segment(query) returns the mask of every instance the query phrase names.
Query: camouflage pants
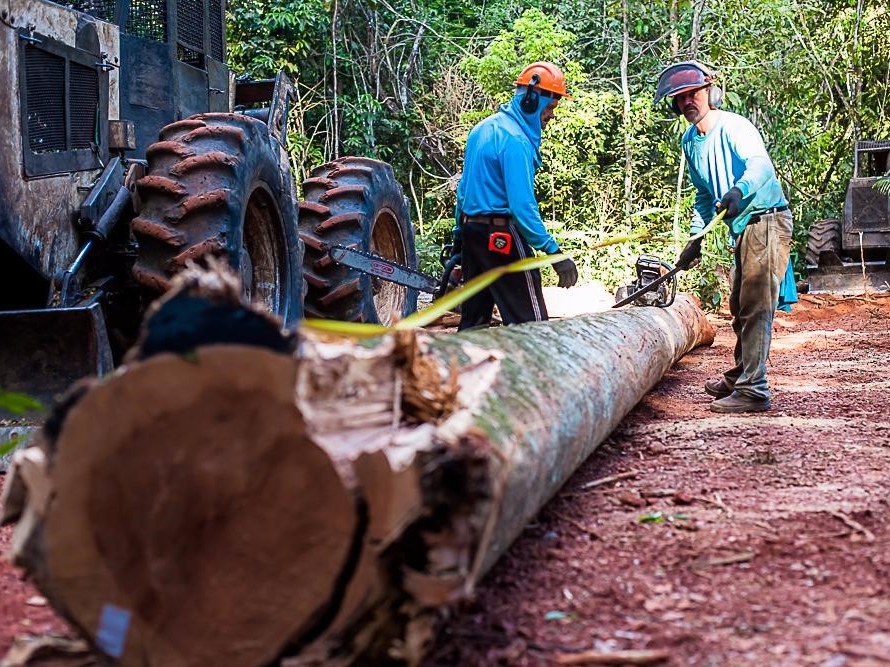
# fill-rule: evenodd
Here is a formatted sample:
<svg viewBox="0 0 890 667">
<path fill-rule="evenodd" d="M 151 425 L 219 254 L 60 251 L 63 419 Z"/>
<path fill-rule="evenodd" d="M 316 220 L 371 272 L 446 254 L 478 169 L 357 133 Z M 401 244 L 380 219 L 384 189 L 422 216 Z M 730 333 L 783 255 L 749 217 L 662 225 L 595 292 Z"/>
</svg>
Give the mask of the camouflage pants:
<svg viewBox="0 0 890 667">
<path fill-rule="evenodd" d="M 774 315 L 778 304 L 779 286 L 785 274 L 789 257 L 793 223 L 791 212 L 786 211 L 761 215 L 759 220 L 753 217 L 735 244 L 734 264 L 730 275 L 731 287 L 729 304 L 736 341 L 734 352 L 734 367 L 724 374 L 726 383 L 741 394 L 756 398 L 770 398 L 766 367 L 770 346 Z"/>
</svg>

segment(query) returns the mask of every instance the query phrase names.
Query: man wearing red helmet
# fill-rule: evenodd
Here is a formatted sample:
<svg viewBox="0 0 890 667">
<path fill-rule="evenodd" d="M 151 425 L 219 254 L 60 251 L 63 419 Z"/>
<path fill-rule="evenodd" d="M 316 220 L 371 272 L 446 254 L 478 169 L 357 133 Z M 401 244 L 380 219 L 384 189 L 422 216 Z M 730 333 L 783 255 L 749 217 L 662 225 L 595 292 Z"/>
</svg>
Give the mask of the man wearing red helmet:
<svg viewBox="0 0 890 667">
<path fill-rule="evenodd" d="M 766 369 L 775 310 L 779 304 L 781 288 L 793 279 L 789 259 L 793 223 L 788 204 L 760 134 L 754 125 L 742 116 L 720 109 L 723 94 L 712 71 L 697 61 L 685 61 L 666 68 L 660 75 L 654 103 L 667 98 L 674 113 L 684 116 L 691 125 L 682 138 L 690 178 L 696 190 L 691 230 L 693 235 L 701 231 L 717 212 L 724 211 L 734 245 L 734 257 L 729 304 L 736 341 L 733 367 L 718 378 L 705 382 L 705 391 L 716 398 L 709 408 L 718 413 L 760 412 L 770 410 L 770 391 Z M 688 242 L 676 263 L 686 269 L 701 256 L 701 239 Z M 795 293 L 787 295 L 789 301 L 797 301 Z"/>
<path fill-rule="evenodd" d="M 569 99 L 563 74 L 553 63 L 536 62 L 524 69 L 515 82 L 516 90 L 512 100 L 475 126 L 468 135 L 463 173 L 457 191 L 456 219 L 454 253 L 460 252 L 464 279 L 469 280 L 489 269 L 532 256 L 535 249 L 549 254 L 560 253 L 558 244 L 545 228 L 534 192 L 534 175 L 541 162 L 541 132 L 551 118 L 560 99 Z M 495 303 L 505 324 L 548 320 L 542 291 L 540 271 L 534 270 L 504 276 L 463 304 L 459 330 L 489 325 Z M 577 281 L 578 273 L 573 261 L 569 257 L 554 264 L 560 287 L 570 288 Z"/>
</svg>

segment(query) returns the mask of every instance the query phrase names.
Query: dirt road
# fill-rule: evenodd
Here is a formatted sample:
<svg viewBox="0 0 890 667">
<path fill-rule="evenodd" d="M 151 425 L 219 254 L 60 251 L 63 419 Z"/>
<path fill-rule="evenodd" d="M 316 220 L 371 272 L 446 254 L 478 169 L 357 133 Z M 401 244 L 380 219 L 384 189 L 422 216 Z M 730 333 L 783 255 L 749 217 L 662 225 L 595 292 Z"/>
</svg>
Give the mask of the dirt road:
<svg viewBox="0 0 890 667">
<path fill-rule="evenodd" d="M 793 314 L 778 318 L 770 368 L 775 410 L 762 416 L 719 416 L 711 413 L 701 383 L 723 370 L 731 355 L 732 336 L 726 318 L 716 318 L 720 333 L 714 347 L 689 354 L 621 424 L 612 437 L 575 475 L 487 578 L 475 601 L 461 606 L 426 666 L 552 665 L 558 653 L 646 649 L 662 651 L 671 665 L 820 665 L 836 667 L 890 664 L 890 417 L 886 409 L 890 375 L 890 297 L 848 301 L 807 296 Z M 63 629 L 47 607 L 34 606 L 36 593 L 4 562 L 0 566 L 0 655 L 16 633 Z M 623 479 L 584 488 L 591 482 L 626 473 Z M 0 530 L 0 549 L 9 542 L 9 528 Z"/>
<path fill-rule="evenodd" d="M 427 665 L 551 665 L 555 655 L 583 650 L 662 649 L 671 665 L 838 666 L 890 665 L 890 416 L 887 409 L 890 380 L 890 298 L 845 301 L 808 296 L 792 314 L 778 318 L 769 372 L 775 393 L 774 411 L 762 416 L 719 416 L 711 413 L 701 384 L 726 368 L 734 339 L 726 318 L 720 318 L 716 345 L 686 356 L 621 424 L 611 438 L 576 474 L 486 579 L 475 602 L 464 605 Z M 636 473 L 632 478 L 585 489 L 588 482 L 622 473 Z"/>
</svg>

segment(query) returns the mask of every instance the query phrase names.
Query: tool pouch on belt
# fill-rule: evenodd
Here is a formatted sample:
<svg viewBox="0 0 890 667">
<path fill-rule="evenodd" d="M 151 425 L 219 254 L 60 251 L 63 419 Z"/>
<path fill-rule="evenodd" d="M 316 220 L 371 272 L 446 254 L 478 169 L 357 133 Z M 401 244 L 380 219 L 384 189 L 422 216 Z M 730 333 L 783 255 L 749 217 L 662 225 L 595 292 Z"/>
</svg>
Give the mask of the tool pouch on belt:
<svg viewBox="0 0 890 667">
<path fill-rule="evenodd" d="M 508 227 L 505 225 L 499 225 L 493 222 L 489 224 L 489 233 L 488 250 L 491 252 L 508 256 L 511 252 L 513 239 Z"/>
</svg>

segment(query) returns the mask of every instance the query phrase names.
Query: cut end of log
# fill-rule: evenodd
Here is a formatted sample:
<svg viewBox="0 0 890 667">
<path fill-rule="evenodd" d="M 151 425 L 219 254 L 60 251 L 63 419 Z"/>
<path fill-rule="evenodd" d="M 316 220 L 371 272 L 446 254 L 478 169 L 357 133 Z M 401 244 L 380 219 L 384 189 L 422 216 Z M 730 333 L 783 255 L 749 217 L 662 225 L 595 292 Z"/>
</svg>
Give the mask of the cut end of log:
<svg viewBox="0 0 890 667">
<path fill-rule="evenodd" d="M 273 659 L 287 642 L 318 628 L 355 542 L 358 524 L 355 497 L 343 483 L 327 455 L 306 436 L 304 423 L 293 403 L 295 364 L 293 358 L 250 347 L 209 347 L 190 359 L 162 354 L 98 385 L 70 411 L 58 441 L 53 471 L 54 495 L 43 527 L 46 555 L 47 596 L 60 601 L 66 616 L 110 656 L 122 658 L 123 664 L 208 665 L 225 654 L 226 664 L 253 667 Z M 96 438 L 96 423 L 103 424 L 104 437 Z"/>
</svg>

